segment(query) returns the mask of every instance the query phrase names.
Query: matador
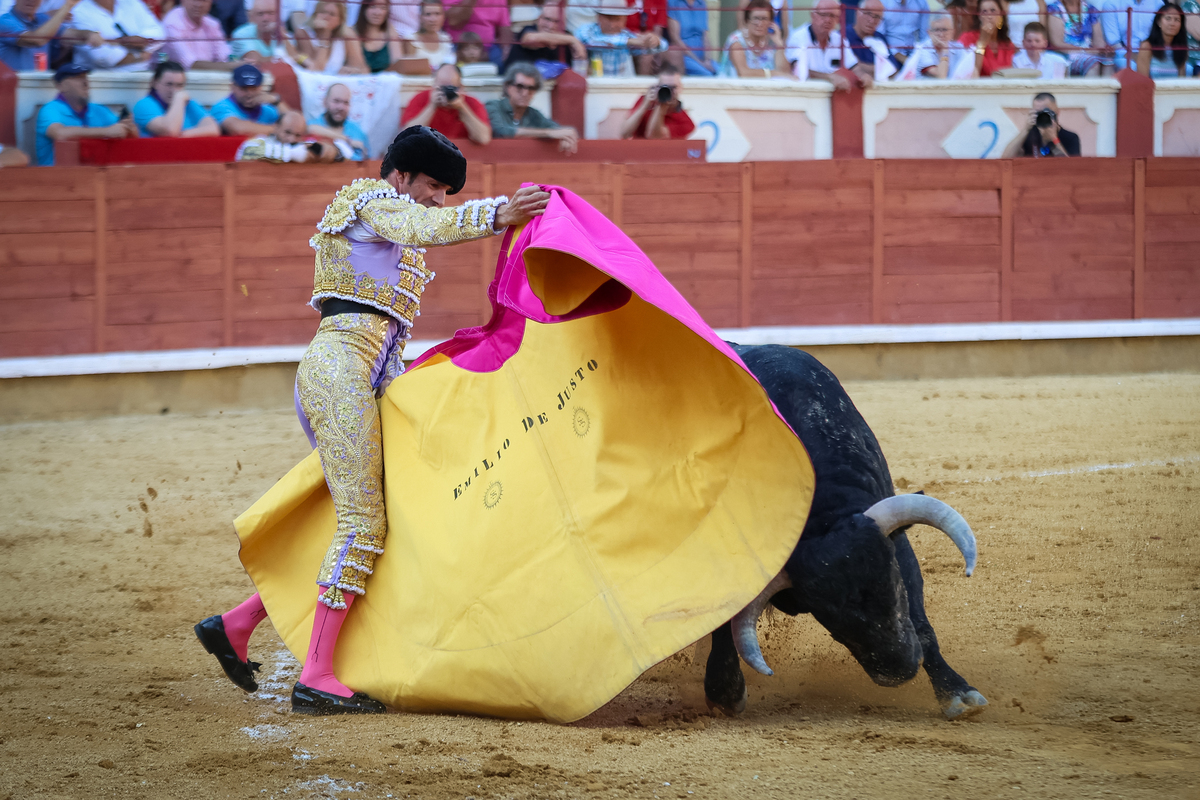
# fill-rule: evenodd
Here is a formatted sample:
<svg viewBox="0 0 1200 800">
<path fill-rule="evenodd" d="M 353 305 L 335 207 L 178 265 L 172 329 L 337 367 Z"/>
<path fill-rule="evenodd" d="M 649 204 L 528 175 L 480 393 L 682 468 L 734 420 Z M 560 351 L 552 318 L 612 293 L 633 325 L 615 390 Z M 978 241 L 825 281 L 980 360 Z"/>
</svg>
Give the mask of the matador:
<svg viewBox="0 0 1200 800">
<path fill-rule="evenodd" d="M 294 398 L 301 423 L 317 452 L 336 512 L 336 531 L 316 577 L 316 611 L 307 656 L 291 698 L 293 712 L 313 715 L 386 712 L 384 704 L 339 682 L 333 671 L 333 656 L 341 627 L 356 597 L 364 594 L 376 557 L 383 552 L 387 529 L 383 481 L 383 455 L 378 398 L 404 370 L 402 354 L 419 309 L 423 289 L 435 276 L 425 265 L 424 248 L 476 240 L 497 234 L 543 213 L 551 195 L 536 186 L 522 187 L 512 196 L 469 201 L 456 207 L 442 208 L 446 197 L 462 190 L 466 179 L 466 159 L 453 143 L 428 127 L 412 127 L 399 133 L 381 165 L 381 180 L 360 179 L 336 192 L 310 243 L 316 252 L 314 289 L 311 305 L 322 314 L 318 329 L 298 367 Z M 249 636 L 268 614 L 257 592 L 231 611 L 207 618 L 194 627 L 198 639 L 236 685 L 248 692 L 258 689 L 254 674 L 261 665 L 248 659 Z"/>
</svg>

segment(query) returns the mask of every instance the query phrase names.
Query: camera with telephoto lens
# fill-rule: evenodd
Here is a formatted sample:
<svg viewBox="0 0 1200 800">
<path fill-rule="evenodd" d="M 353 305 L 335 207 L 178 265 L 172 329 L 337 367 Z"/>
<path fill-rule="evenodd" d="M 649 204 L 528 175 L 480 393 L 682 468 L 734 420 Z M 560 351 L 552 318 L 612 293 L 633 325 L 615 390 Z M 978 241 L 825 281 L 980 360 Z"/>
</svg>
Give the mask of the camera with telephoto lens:
<svg viewBox="0 0 1200 800">
<path fill-rule="evenodd" d="M 1038 112 L 1035 119 L 1035 125 L 1039 128 L 1052 128 L 1056 121 L 1056 115 L 1052 110 L 1046 109 Z"/>
<path fill-rule="evenodd" d="M 439 87 L 447 102 L 452 102 L 458 98 L 458 88 L 454 86 L 446 85 Z"/>
<path fill-rule="evenodd" d="M 674 96 L 674 87 L 667 85 L 660 85 L 657 89 L 656 97 L 659 104 L 665 104 L 671 102 Z"/>
</svg>

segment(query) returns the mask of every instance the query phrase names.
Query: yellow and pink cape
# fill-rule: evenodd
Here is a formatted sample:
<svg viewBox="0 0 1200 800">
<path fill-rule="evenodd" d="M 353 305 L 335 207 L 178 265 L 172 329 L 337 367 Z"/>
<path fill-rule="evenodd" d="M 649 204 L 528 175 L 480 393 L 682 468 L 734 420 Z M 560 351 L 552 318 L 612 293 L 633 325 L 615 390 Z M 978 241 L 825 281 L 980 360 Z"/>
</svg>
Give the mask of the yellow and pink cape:
<svg viewBox="0 0 1200 800">
<path fill-rule="evenodd" d="M 757 380 L 628 238 L 600 213 L 569 191 L 556 188 L 546 214 L 506 237 L 490 292 L 494 315 L 485 327 L 465 330 L 429 353 L 391 385 L 381 403 L 388 525 L 386 550 L 342 630 L 334 665 L 341 681 L 397 708 L 573 721 L 604 705 L 648 668 L 714 630 L 751 601 L 784 565 L 805 524 L 813 489 L 813 470 L 802 444 L 777 414 Z M 315 451 L 236 521 L 243 561 L 282 639 L 299 659 L 307 652 L 315 595 L 314 578 L 335 528 L 335 514 Z"/>
</svg>

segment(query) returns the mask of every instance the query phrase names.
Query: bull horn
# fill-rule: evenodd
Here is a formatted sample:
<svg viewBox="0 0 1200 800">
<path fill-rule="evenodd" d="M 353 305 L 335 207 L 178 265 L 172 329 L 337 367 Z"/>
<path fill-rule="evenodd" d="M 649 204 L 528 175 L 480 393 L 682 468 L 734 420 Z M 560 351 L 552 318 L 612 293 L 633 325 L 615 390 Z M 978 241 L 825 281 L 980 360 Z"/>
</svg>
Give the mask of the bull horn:
<svg viewBox="0 0 1200 800">
<path fill-rule="evenodd" d="M 735 647 L 740 657 L 755 670 L 764 675 L 771 676 L 773 672 L 764 659 L 759 645 L 756 626 L 759 617 L 772 596 L 778 592 L 791 587 L 792 583 L 785 572 L 781 571 L 753 601 L 731 619 Z"/>
<path fill-rule="evenodd" d="M 966 561 L 966 575 L 970 577 L 976 564 L 977 552 L 975 538 L 967 522 L 955 509 L 940 500 L 920 494 L 909 494 L 890 497 L 876 503 L 863 513 L 877 524 L 883 534 L 888 535 L 899 528 L 916 523 L 929 525 L 947 534 L 958 548 Z"/>
</svg>

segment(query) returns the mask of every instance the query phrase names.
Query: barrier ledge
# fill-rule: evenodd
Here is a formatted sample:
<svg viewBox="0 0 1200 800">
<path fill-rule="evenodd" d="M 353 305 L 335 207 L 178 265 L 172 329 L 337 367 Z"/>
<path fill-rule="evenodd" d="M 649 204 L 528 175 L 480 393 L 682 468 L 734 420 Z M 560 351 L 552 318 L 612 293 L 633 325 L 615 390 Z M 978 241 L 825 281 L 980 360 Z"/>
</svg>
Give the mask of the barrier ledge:
<svg viewBox="0 0 1200 800">
<path fill-rule="evenodd" d="M 910 344 L 1099 339 L 1200 336 L 1200 318 L 1179 319 L 982 323 L 909 325 L 821 326 L 775 326 L 717 329 L 716 333 L 726 340 L 745 345 L 777 344 L 798 347 L 893 344 Z M 0 379 L 209 370 L 269 364 L 298 364 L 307 345 L 246 347 L 106 353 L 0 359 Z M 441 342 L 437 340 L 410 340 L 404 354 L 406 362 L 414 360 Z"/>
</svg>

